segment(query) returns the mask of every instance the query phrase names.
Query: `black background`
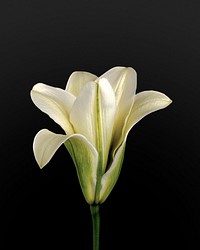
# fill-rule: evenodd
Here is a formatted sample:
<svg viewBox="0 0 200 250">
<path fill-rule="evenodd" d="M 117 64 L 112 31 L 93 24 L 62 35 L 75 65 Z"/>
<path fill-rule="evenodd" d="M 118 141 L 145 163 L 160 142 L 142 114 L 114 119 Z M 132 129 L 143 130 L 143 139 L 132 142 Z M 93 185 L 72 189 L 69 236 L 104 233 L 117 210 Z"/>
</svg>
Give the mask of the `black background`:
<svg viewBox="0 0 200 250">
<path fill-rule="evenodd" d="M 81 192 L 73 163 L 64 147 L 58 150 L 48 165 L 42 171 L 38 167 L 32 154 L 32 142 L 35 135 L 43 127 L 59 133 L 61 129 L 47 116 L 34 106 L 30 98 L 30 91 L 35 83 L 40 82 L 59 87 L 64 88 L 69 75 L 75 70 L 84 70 L 100 75 L 114 66 L 131 66 L 138 72 L 138 83 L 137 92 L 152 89 L 160 91 L 168 95 L 174 101 L 171 105 L 146 117 L 133 128 L 128 137 L 125 158 L 120 177 L 113 191 L 101 207 L 101 222 L 100 249 L 146 249 L 150 247 L 154 249 L 184 249 L 195 250 L 200 248 L 200 188 L 199 141 L 200 137 L 199 124 L 199 98 L 200 86 L 199 77 L 200 55 L 200 1 L 175 0 L 171 1 L 126 0 L 122 1 L 45 1 L 36 1 L 0 1 L 0 34 L 1 134 L 0 145 L 1 149 L 0 180 L 0 249 L 8 249 L 12 247 L 24 249 L 46 249 L 50 247 L 57 249 L 92 249 L 92 228 L 89 207 L 85 201 Z"/>
</svg>

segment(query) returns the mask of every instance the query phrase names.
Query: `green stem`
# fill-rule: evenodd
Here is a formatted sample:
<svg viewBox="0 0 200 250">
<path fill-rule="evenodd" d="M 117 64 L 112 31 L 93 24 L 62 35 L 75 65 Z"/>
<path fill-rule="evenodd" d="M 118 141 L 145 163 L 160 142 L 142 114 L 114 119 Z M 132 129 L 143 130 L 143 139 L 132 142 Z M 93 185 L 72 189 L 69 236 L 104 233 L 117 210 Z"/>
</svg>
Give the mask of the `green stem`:
<svg viewBox="0 0 200 250">
<path fill-rule="evenodd" d="M 92 221 L 93 233 L 93 250 L 99 250 L 99 242 L 100 226 L 100 220 L 99 205 L 90 205 L 90 209 L 92 217 Z"/>
</svg>

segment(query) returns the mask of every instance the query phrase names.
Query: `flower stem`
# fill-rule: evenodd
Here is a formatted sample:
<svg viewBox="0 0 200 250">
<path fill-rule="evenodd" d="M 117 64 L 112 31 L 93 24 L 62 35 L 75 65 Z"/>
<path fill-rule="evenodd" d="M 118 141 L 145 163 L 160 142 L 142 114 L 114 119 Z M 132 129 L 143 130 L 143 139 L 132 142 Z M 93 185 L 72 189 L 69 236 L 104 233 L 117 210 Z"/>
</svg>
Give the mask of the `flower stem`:
<svg viewBox="0 0 200 250">
<path fill-rule="evenodd" d="M 100 220 L 99 205 L 90 205 L 90 209 L 92 217 L 92 221 L 93 233 L 93 250 L 99 250 L 99 242 L 100 226 Z"/>
</svg>

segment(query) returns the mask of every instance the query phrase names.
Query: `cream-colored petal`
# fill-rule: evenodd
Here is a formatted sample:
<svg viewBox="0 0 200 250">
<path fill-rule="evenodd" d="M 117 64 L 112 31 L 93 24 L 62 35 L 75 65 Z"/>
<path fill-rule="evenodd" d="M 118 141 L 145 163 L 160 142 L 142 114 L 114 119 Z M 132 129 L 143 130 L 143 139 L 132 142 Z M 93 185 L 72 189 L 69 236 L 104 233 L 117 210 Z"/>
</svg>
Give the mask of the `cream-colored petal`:
<svg viewBox="0 0 200 250">
<path fill-rule="evenodd" d="M 104 169 L 107 158 L 111 139 L 115 113 L 115 97 L 112 89 L 110 85 L 106 79 L 101 79 L 99 83 L 93 82 L 88 83 L 83 89 L 80 93 L 75 102 L 72 108 L 70 115 L 70 121 L 73 125 L 75 132 L 84 135 L 94 146 L 101 155 L 102 163 Z"/>
<path fill-rule="evenodd" d="M 114 148 L 117 148 L 121 142 L 121 137 L 123 128 L 133 103 L 137 84 L 137 74 L 135 70 L 133 68 L 129 67 L 119 67 L 119 66 L 110 69 L 101 76 L 100 75 L 100 79 L 105 77 L 110 83 L 114 91 L 116 99 L 117 112 L 116 115 L 113 139 Z"/>
<path fill-rule="evenodd" d="M 69 121 L 69 113 L 72 106 L 76 98 L 71 94 L 66 91 L 59 88 L 52 87 L 42 83 L 35 84 L 31 91 L 31 96 L 32 100 L 37 107 L 42 111 L 47 114 L 57 123 L 62 127 L 67 134 L 72 134 L 73 130 L 71 125 Z"/>
<path fill-rule="evenodd" d="M 41 129 L 36 135 L 33 142 L 33 150 L 35 158 L 40 168 L 43 168 L 51 159 L 59 147 L 66 141 L 67 137 L 66 135 L 56 134 L 46 129 Z"/>
<path fill-rule="evenodd" d="M 98 155 L 96 150 L 91 143 L 87 141 L 87 140 L 84 136 L 77 134 L 73 134 L 75 135 L 70 136 L 66 142 L 65 141 L 65 145 L 71 156 L 76 167 L 78 177 L 81 188 L 84 196 L 87 202 L 87 203 L 91 204 L 94 202 L 95 196 L 96 183 L 97 173 Z"/>
<path fill-rule="evenodd" d="M 97 121 L 98 125 L 99 125 L 98 129 L 102 137 L 102 148 L 103 155 L 102 156 L 103 167 L 102 170 L 104 172 L 107 166 L 108 155 L 110 150 L 111 142 L 113 133 L 113 129 L 115 121 L 116 109 L 116 102 L 114 93 L 107 79 L 103 78 L 99 80 L 99 89 L 98 94 L 100 117 L 99 121 Z"/>
<path fill-rule="evenodd" d="M 91 73 L 82 71 L 74 71 L 70 76 L 67 82 L 66 88 L 66 92 L 67 91 L 74 95 L 74 96 L 78 96 L 83 87 L 89 82 L 94 81 L 97 77 L 97 76 Z"/>
<path fill-rule="evenodd" d="M 82 90 L 74 103 L 70 113 L 70 121 L 73 126 L 75 133 L 81 134 L 84 135 L 96 148 L 96 132 L 97 134 L 96 127 L 96 102 L 97 84 L 94 82 L 90 82 Z"/>
<path fill-rule="evenodd" d="M 115 156 L 114 154 L 114 159 L 110 166 L 102 178 L 101 184 L 100 199 L 100 203 L 104 202 L 112 190 L 118 179 L 123 161 L 125 149 L 126 140 L 128 135 L 128 133 L 133 126 L 145 116 L 155 111 L 162 109 L 166 107 L 172 102 L 165 94 L 155 91 L 143 91 L 136 95 L 135 98 L 134 104 L 131 110 L 130 115 L 128 118 L 125 129 L 123 132 L 122 140 L 123 142 L 119 148 L 115 150 L 117 150 Z"/>
<path fill-rule="evenodd" d="M 88 203 L 91 204 L 94 202 L 95 194 L 97 165 L 98 159 L 98 155 L 96 149 L 87 140 L 84 136 L 76 134 L 70 136 L 58 134 L 56 134 L 46 129 L 41 129 L 36 135 L 34 139 L 33 146 L 33 150 L 35 158 L 40 168 L 43 168 L 51 159 L 59 147 L 64 143 L 73 160 L 76 167 L 77 173 L 82 190 L 85 198 Z"/>
<path fill-rule="evenodd" d="M 160 92 L 156 91 L 144 91 L 139 93 L 135 96 L 135 100 L 129 116 L 127 122 L 125 129 L 123 132 L 124 137 L 125 137 L 132 127 L 144 117 L 149 114 L 156 111 L 164 108 L 171 104 L 172 100 L 164 94 Z"/>
</svg>

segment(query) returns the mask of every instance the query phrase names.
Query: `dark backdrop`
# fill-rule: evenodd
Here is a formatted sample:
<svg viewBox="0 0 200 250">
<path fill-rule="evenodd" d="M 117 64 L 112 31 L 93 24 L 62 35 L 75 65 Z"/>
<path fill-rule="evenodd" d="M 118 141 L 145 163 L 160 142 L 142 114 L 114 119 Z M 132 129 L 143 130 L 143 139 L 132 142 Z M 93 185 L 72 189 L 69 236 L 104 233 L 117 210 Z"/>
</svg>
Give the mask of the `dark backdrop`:
<svg viewBox="0 0 200 250">
<path fill-rule="evenodd" d="M 50 247 L 54 249 L 92 249 L 92 233 L 90 212 L 81 192 L 73 163 L 64 147 L 60 148 L 47 167 L 40 171 L 35 161 L 32 151 L 32 142 L 35 134 L 42 128 L 47 128 L 55 132 L 60 132 L 60 128 L 34 105 L 30 98 L 30 90 L 35 83 L 40 82 L 64 88 L 69 75 L 75 70 L 84 70 L 100 75 L 110 68 L 116 66 L 130 66 L 136 69 L 138 76 L 137 92 L 152 89 L 160 91 L 168 95 L 174 101 L 171 105 L 146 117 L 133 128 L 128 137 L 125 159 L 120 177 L 113 191 L 101 208 L 101 249 L 162 249 L 184 249 L 195 250 L 200 248 L 200 188 L 199 141 L 200 137 L 199 124 L 199 98 L 200 86 L 199 77 L 200 55 L 200 1 L 166 0 L 82 1 L 32 1 L 28 0 L 10 1 L 2 0 L 0 4 L 0 38 L 1 130 L 0 147 L 1 151 L 0 178 L 0 241 L 1 249 L 17 248 L 22 249 L 46 249 Z"/>
</svg>

